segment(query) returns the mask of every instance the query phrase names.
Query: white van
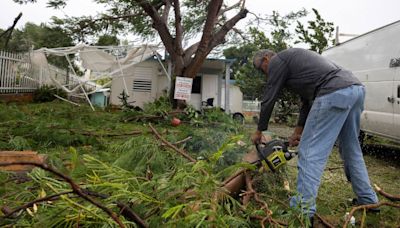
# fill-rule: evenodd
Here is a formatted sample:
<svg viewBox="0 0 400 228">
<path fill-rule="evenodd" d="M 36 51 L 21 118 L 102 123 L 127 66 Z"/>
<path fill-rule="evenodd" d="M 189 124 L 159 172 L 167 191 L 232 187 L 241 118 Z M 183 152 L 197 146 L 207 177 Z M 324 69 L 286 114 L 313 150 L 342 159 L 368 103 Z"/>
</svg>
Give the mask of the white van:
<svg viewBox="0 0 400 228">
<path fill-rule="evenodd" d="M 385 137 L 400 142 L 400 21 L 398 21 L 359 36 L 326 50 L 323 55 L 337 64 L 353 72 L 361 81 L 365 85 L 366 89 L 365 109 L 362 115 L 361 124 L 361 130 L 368 134 L 373 134 Z"/>
</svg>

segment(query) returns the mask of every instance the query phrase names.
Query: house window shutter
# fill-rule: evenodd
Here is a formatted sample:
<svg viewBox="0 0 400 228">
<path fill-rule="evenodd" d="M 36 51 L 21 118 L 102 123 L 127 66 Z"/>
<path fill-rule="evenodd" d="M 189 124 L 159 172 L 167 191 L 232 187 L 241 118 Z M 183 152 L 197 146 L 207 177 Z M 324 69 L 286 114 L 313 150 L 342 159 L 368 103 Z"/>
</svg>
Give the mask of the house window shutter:
<svg viewBox="0 0 400 228">
<path fill-rule="evenodd" d="M 135 79 L 133 82 L 133 91 L 136 92 L 151 92 L 152 85 L 152 81 L 151 80 L 143 79 Z"/>
</svg>

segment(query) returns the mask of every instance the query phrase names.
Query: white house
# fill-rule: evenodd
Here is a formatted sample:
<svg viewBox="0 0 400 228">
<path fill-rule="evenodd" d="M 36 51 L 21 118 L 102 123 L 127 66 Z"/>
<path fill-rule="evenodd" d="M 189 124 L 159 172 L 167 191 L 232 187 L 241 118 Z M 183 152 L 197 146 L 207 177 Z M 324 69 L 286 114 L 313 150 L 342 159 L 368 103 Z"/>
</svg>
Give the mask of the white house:
<svg viewBox="0 0 400 228">
<path fill-rule="evenodd" d="M 233 85 L 230 79 L 230 66 L 233 60 L 217 59 L 207 59 L 204 63 L 196 78 L 194 78 L 193 83 L 191 97 L 188 103 L 192 105 L 197 109 L 201 109 L 202 101 L 207 101 L 207 99 L 213 98 L 213 106 L 222 108 L 231 113 L 242 113 L 242 93 L 239 88 Z M 166 93 L 170 85 L 166 70 L 160 63 L 156 57 L 148 59 L 129 68 L 124 69 L 124 76 L 117 77 L 113 77 L 111 88 L 111 92 L 110 103 L 116 105 L 120 105 L 122 101 L 118 98 L 125 88 L 129 96 L 128 102 L 136 102 L 133 104 L 142 108 L 145 103 L 153 101 Z M 229 89 L 227 93 L 229 93 L 228 99 L 225 98 L 225 85 L 229 85 Z M 229 104 L 229 108 L 224 107 L 227 102 Z"/>
</svg>

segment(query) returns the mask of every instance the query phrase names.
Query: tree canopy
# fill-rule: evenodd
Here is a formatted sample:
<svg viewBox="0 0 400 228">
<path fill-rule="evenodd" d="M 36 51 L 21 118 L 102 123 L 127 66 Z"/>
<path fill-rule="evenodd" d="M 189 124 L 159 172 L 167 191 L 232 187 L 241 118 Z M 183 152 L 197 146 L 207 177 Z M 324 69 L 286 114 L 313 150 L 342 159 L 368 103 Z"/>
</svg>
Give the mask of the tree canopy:
<svg viewBox="0 0 400 228">
<path fill-rule="evenodd" d="M 22 29 L 14 29 L 11 36 L 9 40 L 6 39 L 9 37 L 0 37 L 0 47 L 3 49 L 15 52 L 27 52 L 33 49 L 38 49 L 44 47 L 51 48 L 63 46 L 73 46 L 73 39 L 62 28 L 55 26 L 50 26 L 43 24 L 38 25 L 31 23 L 26 23 Z M 67 68 L 68 64 L 64 57 L 49 56 L 49 61 L 50 63 L 62 68 Z M 0 28 L 0 34 L 2 31 Z"/>
</svg>

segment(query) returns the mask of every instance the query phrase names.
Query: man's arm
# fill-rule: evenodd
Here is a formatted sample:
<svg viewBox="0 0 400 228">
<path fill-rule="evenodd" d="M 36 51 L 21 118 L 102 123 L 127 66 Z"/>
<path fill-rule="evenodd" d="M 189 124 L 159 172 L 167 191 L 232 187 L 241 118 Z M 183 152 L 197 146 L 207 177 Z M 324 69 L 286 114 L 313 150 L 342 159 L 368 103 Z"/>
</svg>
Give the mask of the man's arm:
<svg viewBox="0 0 400 228">
<path fill-rule="evenodd" d="M 297 125 L 298 126 L 304 127 L 307 117 L 312 105 L 310 101 L 307 100 L 302 98 L 301 100 L 302 104 L 301 106 L 298 120 Z"/>
<path fill-rule="evenodd" d="M 272 113 L 274 106 L 275 103 L 277 99 L 279 91 L 281 86 L 277 85 L 275 86 L 269 83 L 268 82 L 266 87 L 263 101 L 261 103 L 261 107 L 259 117 L 259 121 L 257 129 L 259 131 L 263 131 L 268 129 L 268 123 Z"/>
<path fill-rule="evenodd" d="M 302 105 L 300 109 L 300 112 L 296 128 L 295 128 L 293 133 L 289 138 L 289 142 L 290 146 L 296 146 L 299 144 L 300 140 L 303 130 L 308 114 L 311 108 L 311 102 L 307 100 L 303 99 L 302 100 Z"/>
<path fill-rule="evenodd" d="M 277 56 L 273 58 L 273 59 L 269 66 L 268 75 L 268 79 L 263 97 L 261 104 L 261 108 L 259 117 L 259 121 L 257 131 L 253 134 L 252 139 L 253 143 L 259 143 L 261 136 L 261 132 L 268 129 L 268 123 L 272 113 L 274 106 L 279 94 L 283 87 L 287 77 L 288 71 L 286 64 Z"/>
</svg>

